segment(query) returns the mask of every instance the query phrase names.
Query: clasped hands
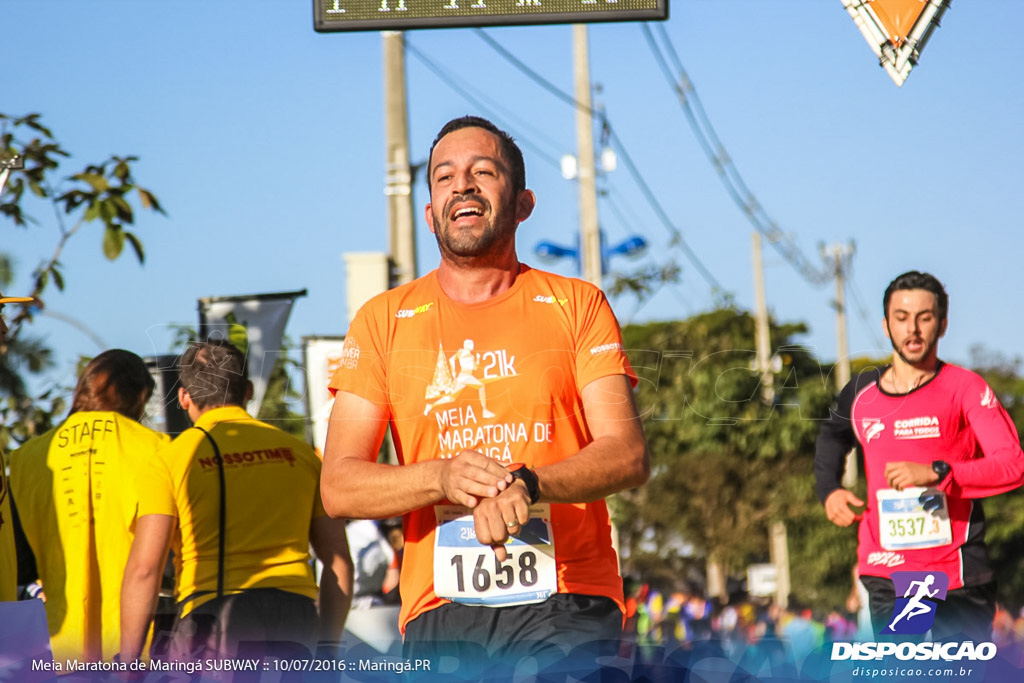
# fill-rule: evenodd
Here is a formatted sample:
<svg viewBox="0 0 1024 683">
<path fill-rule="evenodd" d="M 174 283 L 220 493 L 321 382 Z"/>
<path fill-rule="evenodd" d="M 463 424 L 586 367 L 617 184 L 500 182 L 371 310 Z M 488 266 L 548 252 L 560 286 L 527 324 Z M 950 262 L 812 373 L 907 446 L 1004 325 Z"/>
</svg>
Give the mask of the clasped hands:
<svg viewBox="0 0 1024 683">
<path fill-rule="evenodd" d="M 509 472 L 495 460 L 473 450 L 463 450 L 454 458 L 447 460 L 441 478 L 441 486 L 444 496 L 453 503 L 472 509 L 477 540 L 482 544 L 491 546 L 499 563 L 507 559 L 507 552 L 504 545 L 509 536 L 519 532 L 528 519 L 530 503 L 529 493 L 521 482 L 517 483 Z"/>
</svg>

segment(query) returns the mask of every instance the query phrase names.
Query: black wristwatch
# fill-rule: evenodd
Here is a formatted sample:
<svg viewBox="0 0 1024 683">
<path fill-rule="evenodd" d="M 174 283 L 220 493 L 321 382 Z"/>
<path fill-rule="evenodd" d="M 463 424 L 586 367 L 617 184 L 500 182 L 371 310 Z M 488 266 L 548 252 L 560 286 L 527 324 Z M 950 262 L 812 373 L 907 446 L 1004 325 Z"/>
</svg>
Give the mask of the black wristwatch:
<svg viewBox="0 0 1024 683">
<path fill-rule="evenodd" d="M 536 503 L 540 499 L 539 481 L 537 474 L 523 463 L 512 463 L 505 468 L 512 474 L 513 478 L 523 482 L 528 492 L 531 504 Z"/>
<path fill-rule="evenodd" d="M 942 460 L 936 460 L 932 462 L 932 469 L 938 476 L 938 480 L 935 485 L 941 484 L 951 473 L 951 468 L 950 464 Z"/>
</svg>

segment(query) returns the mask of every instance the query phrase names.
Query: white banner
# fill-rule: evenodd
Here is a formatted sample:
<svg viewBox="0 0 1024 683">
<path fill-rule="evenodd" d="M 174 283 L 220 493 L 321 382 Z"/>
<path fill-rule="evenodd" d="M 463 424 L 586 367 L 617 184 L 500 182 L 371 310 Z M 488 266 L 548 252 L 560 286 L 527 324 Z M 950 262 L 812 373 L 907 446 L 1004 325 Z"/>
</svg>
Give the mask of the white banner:
<svg viewBox="0 0 1024 683">
<path fill-rule="evenodd" d="M 325 443 L 329 417 L 335 401 L 328 391 L 328 383 L 341 362 L 344 342 L 344 337 L 336 336 L 303 337 L 303 356 L 306 375 L 306 392 L 308 412 L 312 431 L 312 444 L 322 456 Z"/>
<path fill-rule="evenodd" d="M 207 297 L 199 300 L 199 339 L 222 338 L 229 340 L 246 354 L 249 376 L 254 386 L 254 396 L 247 407 L 249 414 L 256 416 L 264 398 L 268 381 L 278 358 L 283 354 L 282 343 L 284 332 L 294 299 L 306 295 L 306 291 L 223 297 Z"/>
</svg>

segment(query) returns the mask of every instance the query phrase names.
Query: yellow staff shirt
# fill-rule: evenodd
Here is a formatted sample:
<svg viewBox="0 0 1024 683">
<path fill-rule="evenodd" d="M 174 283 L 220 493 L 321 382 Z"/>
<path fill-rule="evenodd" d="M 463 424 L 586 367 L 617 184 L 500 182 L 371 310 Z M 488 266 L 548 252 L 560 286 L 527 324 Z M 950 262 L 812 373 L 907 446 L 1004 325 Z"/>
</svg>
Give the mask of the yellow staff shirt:
<svg viewBox="0 0 1024 683">
<path fill-rule="evenodd" d="M 34 553 L 46 597 L 46 611 L 55 659 L 108 660 L 120 650 L 120 586 L 133 538 L 138 502 L 136 479 L 142 463 L 153 459 L 168 437 L 118 413 L 106 411 L 85 411 L 72 414 L 60 425 L 23 445 L 11 455 L 11 486 L 25 534 Z"/>
</svg>

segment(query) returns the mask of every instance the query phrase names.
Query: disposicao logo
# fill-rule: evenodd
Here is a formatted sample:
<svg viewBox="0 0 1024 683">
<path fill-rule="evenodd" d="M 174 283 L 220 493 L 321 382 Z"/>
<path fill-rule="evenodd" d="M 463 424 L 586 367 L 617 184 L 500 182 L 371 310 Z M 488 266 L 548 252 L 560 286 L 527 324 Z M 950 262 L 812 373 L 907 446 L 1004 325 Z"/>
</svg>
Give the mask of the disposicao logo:
<svg viewBox="0 0 1024 683">
<path fill-rule="evenodd" d="M 949 584 L 948 576 L 941 572 L 899 571 L 891 574 L 896 596 L 895 604 L 889 624 L 880 633 L 887 634 L 923 634 L 933 626 L 938 601 L 945 600 Z M 985 661 L 993 659 L 997 653 L 997 646 L 991 642 L 892 642 L 833 642 L 831 660 L 881 660 L 887 657 L 894 657 L 899 660 L 938 661 Z"/>
<path fill-rule="evenodd" d="M 940 572 L 923 572 L 903 571 L 892 573 L 891 578 L 893 582 L 896 598 L 892 618 L 882 633 L 895 634 L 923 634 L 932 627 L 938 602 L 945 600 L 948 588 L 948 576 Z"/>
</svg>

